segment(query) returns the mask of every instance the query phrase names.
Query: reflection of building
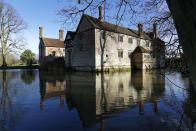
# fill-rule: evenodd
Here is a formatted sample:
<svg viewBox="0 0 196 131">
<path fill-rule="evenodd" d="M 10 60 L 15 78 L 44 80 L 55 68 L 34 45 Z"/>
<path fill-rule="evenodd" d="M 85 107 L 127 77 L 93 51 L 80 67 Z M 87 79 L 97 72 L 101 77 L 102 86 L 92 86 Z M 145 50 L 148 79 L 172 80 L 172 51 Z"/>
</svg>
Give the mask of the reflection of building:
<svg viewBox="0 0 196 131">
<path fill-rule="evenodd" d="M 86 128 L 93 125 L 97 122 L 101 122 L 104 118 L 108 118 L 114 115 L 116 115 L 120 112 L 128 110 L 128 109 L 138 107 L 140 113 L 143 113 L 145 109 L 144 103 L 151 100 L 154 106 L 152 107 L 155 112 L 158 110 L 157 105 L 157 97 L 161 95 L 164 90 L 164 82 L 165 82 L 163 77 L 155 73 L 145 72 L 133 72 L 131 75 L 130 72 L 124 73 L 105 74 L 93 75 L 95 74 L 78 73 L 71 75 L 66 78 L 66 98 L 68 105 L 69 109 L 76 108 L 79 114 L 81 120 Z"/>
<path fill-rule="evenodd" d="M 54 74 L 51 76 L 44 73 L 41 73 L 40 71 L 40 95 L 41 93 L 40 107 L 43 108 L 44 104 L 45 101 L 52 98 L 59 98 L 60 100 L 60 106 L 62 107 L 64 105 L 65 95 L 66 87 L 66 83 L 62 76 L 59 77 L 59 75 L 55 77 L 55 74 Z"/>
<path fill-rule="evenodd" d="M 77 73 L 72 75 L 71 75 L 66 78 L 66 97 L 68 108 L 71 109 L 76 108 L 84 127 L 88 127 L 95 124 L 96 122 L 96 100 L 95 95 L 96 97 L 95 90 L 95 75 L 88 73 Z"/>
<path fill-rule="evenodd" d="M 165 81 L 162 75 L 158 74 L 156 73 L 158 72 L 154 72 L 138 71 L 134 71 L 136 72 L 132 72 L 131 83 L 132 87 L 133 86 L 140 96 L 135 96 L 136 98 L 134 99 L 145 99 L 151 95 L 153 93 L 158 94 L 156 93 L 162 93 L 164 90 L 165 85 Z M 161 95 L 159 94 L 156 96 Z"/>
<path fill-rule="evenodd" d="M 64 76 L 57 75 L 53 74 L 53 75 L 42 72 L 40 74 L 40 88 L 41 100 L 40 105 L 42 109 L 45 101 L 52 98 L 60 98 L 60 106 L 62 106 L 66 98 L 67 107 L 71 110 L 76 109 L 79 115 L 84 127 L 89 127 L 99 122 L 103 122 L 104 119 L 109 118 L 116 115 L 121 112 L 129 110 L 131 108 L 138 108 L 138 112 L 142 114 L 145 112 L 145 103 L 150 102 L 154 103 L 152 109 L 153 107 L 154 112 L 158 112 L 157 100 L 158 98 L 164 90 L 164 78 L 156 73 L 139 71 L 137 72 L 132 72 L 132 75 L 130 72 L 107 74 L 102 74 L 82 73 L 76 72 L 78 73 L 71 74 Z"/>
</svg>

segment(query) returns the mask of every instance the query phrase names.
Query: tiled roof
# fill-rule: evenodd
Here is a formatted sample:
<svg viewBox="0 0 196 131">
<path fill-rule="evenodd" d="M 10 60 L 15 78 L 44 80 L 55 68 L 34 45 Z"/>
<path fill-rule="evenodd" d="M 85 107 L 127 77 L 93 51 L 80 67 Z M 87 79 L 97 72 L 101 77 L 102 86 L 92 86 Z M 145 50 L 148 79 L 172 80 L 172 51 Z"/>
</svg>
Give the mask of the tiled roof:
<svg viewBox="0 0 196 131">
<path fill-rule="evenodd" d="M 133 53 L 150 53 L 150 50 L 148 50 L 140 46 L 137 46 L 135 50 L 134 49 Z"/>
<path fill-rule="evenodd" d="M 55 47 L 64 48 L 64 41 L 59 40 L 59 39 L 45 38 L 41 38 L 43 42 L 43 44 L 47 47 Z"/>
<path fill-rule="evenodd" d="M 99 28 L 97 29 L 105 30 L 118 33 L 125 34 L 131 36 L 140 38 L 139 37 L 138 31 L 124 27 L 123 27 L 113 24 L 106 22 L 100 22 L 100 20 L 91 16 L 84 14 L 83 17 L 85 17 L 91 24 L 94 28 Z M 151 40 L 150 36 L 147 33 L 143 32 L 143 38 L 146 39 Z"/>
</svg>

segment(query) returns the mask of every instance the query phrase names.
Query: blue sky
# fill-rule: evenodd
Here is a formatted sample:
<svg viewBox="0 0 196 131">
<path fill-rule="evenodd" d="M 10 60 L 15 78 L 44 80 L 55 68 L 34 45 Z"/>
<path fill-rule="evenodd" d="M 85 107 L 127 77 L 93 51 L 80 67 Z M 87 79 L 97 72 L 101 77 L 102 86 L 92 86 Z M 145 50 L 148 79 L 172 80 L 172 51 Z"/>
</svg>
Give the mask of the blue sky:
<svg viewBox="0 0 196 131">
<path fill-rule="evenodd" d="M 34 53 L 38 54 L 39 35 L 38 30 L 39 26 L 43 26 L 44 28 L 44 35 L 45 37 L 58 38 L 58 31 L 61 27 L 62 28 L 64 29 L 62 23 L 58 22 L 59 20 L 59 16 L 57 16 L 57 10 L 63 7 L 62 3 L 58 0 L 4 0 L 4 2 L 11 4 L 17 11 L 22 18 L 27 23 L 28 27 L 27 29 L 23 31 L 24 35 L 24 39 L 25 38 L 27 43 L 26 47 L 27 49 L 31 49 Z"/>
<path fill-rule="evenodd" d="M 66 24 L 65 29 L 60 21 L 60 16 L 57 15 L 58 10 L 64 8 L 62 7 L 69 6 L 75 4 L 76 4 L 77 0 L 4 0 L 4 2 L 12 5 L 27 24 L 28 28 L 22 32 L 24 32 L 24 39 L 25 37 L 27 43 L 26 47 L 27 49 L 31 49 L 34 53 L 38 54 L 39 34 L 39 30 L 38 29 L 41 25 L 44 29 L 44 37 L 57 38 L 58 38 L 58 30 L 60 29 L 64 29 L 66 34 L 67 29 L 72 26 Z M 116 11 L 115 7 L 112 3 L 111 0 L 107 0 L 107 7 L 109 4 L 108 10 L 109 10 L 108 14 L 113 14 L 115 10 Z M 133 28 L 138 27 L 128 24 L 130 20 L 131 21 L 128 17 L 128 21 L 124 20 L 123 25 L 129 27 Z M 106 19 L 106 21 L 110 21 L 111 23 L 111 19 Z M 97 17 L 97 13 L 96 16 L 94 17 Z"/>
</svg>

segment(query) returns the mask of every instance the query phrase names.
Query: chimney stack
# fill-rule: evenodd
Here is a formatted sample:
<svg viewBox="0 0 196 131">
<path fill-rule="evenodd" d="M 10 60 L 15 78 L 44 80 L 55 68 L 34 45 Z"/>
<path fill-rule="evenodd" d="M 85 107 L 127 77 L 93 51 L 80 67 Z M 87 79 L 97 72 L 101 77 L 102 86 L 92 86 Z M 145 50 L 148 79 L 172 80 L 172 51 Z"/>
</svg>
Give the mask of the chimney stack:
<svg viewBox="0 0 196 131">
<path fill-rule="evenodd" d="M 153 25 L 153 32 L 154 38 L 157 38 L 157 24 L 155 22 Z"/>
<path fill-rule="evenodd" d="M 59 32 L 59 39 L 60 41 L 64 41 L 64 30 L 60 29 Z"/>
<path fill-rule="evenodd" d="M 43 27 L 39 27 L 39 38 L 42 38 L 43 36 Z"/>
<path fill-rule="evenodd" d="M 138 32 L 140 37 L 144 36 L 143 35 L 143 24 L 138 24 Z"/>
<path fill-rule="evenodd" d="M 99 21 L 101 21 L 102 23 L 103 19 L 102 10 L 102 6 L 99 6 L 99 19 L 98 17 Z"/>
</svg>

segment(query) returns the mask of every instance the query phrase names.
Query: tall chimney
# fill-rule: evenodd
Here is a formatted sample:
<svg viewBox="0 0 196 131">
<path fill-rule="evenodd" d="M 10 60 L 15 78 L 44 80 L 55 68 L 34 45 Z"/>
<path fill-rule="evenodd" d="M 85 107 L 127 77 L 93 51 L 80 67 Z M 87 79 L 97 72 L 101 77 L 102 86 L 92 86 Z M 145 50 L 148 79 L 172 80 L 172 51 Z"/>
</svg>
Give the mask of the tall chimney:
<svg viewBox="0 0 196 131">
<path fill-rule="evenodd" d="M 42 38 L 43 36 L 43 27 L 39 27 L 39 38 Z"/>
<path fill-rule="evenodd" d="M 59 32 L 59 39 L 60 41 L 64 41 L 64 30 L 60 29 Z"/>
<path fill-rule="evenodd" d="M 157 24 L 155 22 L 153 25 L 153 32 L 154 38 L 157 38 Z"/>
<path fill-rule="evenodd" d="M 138 24 L 138 32 L 140 37 L 144 36 L 143 35 L 143 24 Z"/>
<path fill-rule="evenodd" d="M 99 19 L 98 17 L 99 21 L 103 21 L 102 8 L 102 6 L 99 6 Z"/>
</svg>

